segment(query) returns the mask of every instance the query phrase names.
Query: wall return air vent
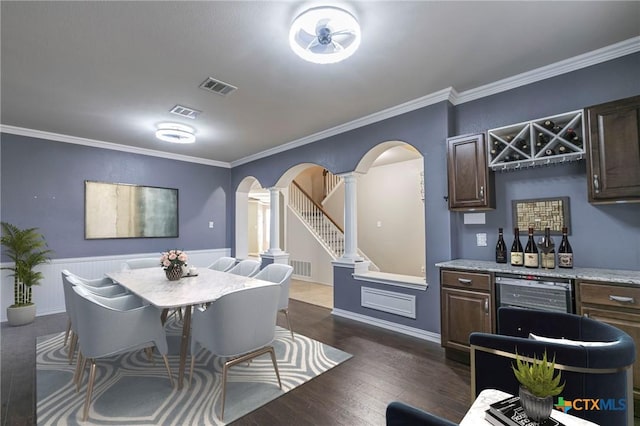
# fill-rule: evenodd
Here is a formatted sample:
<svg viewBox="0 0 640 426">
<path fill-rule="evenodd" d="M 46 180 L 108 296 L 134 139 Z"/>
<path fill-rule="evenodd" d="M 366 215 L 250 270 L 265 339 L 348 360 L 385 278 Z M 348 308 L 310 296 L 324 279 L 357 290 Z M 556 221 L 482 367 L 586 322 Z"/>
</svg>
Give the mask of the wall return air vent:
<svg viewBox="0 0 640 426">
<path fill-rule="evenodd" d="M 226 96 L 235 91 L 237 87 L 231 85 L 218 80 L 211 78 L 213 77 L 209 77 L 202 83 L 201 83 L 199 87 L 205 90 L 224 96 Z"/>
</svg>

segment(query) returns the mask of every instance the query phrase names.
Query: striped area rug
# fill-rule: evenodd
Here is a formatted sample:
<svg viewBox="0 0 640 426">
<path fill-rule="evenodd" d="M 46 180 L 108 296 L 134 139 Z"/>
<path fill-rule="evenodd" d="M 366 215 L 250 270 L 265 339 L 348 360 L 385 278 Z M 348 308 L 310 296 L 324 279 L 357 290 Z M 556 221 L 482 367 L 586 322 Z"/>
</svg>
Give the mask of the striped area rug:
<svg viewBox="0 0 640 426">
<path fill-rule="evenodd" d="M 184 387 L 180 391 L 170 385 L 161 357 L 155 353 L 154 362 L 150 362 L 143 351 L 137 351 L 99 360 L 89 418 L 85 423 L 81 421 L 88 373 L 85 372 L 82 389 L 76 394 L 72 379 L 76 363 L 68 365 L 67 348 L 63 347 L 64 333 L 39 337 L 36 344 L 37 360 L 37 425 L 225 425 L 254 410 L 349 359 L 351 355 L 300 334 L 292 341 L 288 330 L 278 327 L 274 344 L 282 385 L 280 390 L 269 355 L 264 355 L 255 359 L 249 364 L 240 364 L 231 368 L 228 374 L 224 421 L 220 420 L 221 379 L 222 361 L 204 349 L 197 355 L 192 384 L 188 386 L 188 360 Z M 179 361 L 178 354 L 168 357 L 176 381 Z M 179 338 L 173 335 L 169 340 L 171 346 L 177 347 Z"/>
</svg>

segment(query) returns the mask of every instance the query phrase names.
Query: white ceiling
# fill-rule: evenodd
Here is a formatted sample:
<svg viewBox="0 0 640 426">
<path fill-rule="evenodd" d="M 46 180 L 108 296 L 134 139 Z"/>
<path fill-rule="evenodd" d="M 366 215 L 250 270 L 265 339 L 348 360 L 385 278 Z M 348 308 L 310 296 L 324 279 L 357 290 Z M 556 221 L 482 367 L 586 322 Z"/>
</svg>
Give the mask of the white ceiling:
<svg viewBox="0 0 640 426">
<path fill-rule="evenodd" d="M 636 37 L 640 35 L 640 2 L 589 1 L 585 2 L 377 1 L 327 2 L 347 8 L 359 19 L 363 32 L 361 48 L 350 58 L 339 64 L 316 65 L 297 58 L 288 45 L 288 26 L 301 11 L 320 2 L 266 1 L 199 1 L 61 2 L 1 1 L 1 123 L 4 128 L 23 128 L 237 164 L 244 158 L 451 87 L 462 92 Z M 184 123 L 197 128 L 197 143 L 190 145 L 171 145 L 154 138 L 155 125 L 164 120 Z M 198 85 L 210 76 L 239 88 L 226 98 L 200 89 Z M 203 111 L 197 120 L 184 119 L 168 112 L 176 103 Z"/>
</svg>

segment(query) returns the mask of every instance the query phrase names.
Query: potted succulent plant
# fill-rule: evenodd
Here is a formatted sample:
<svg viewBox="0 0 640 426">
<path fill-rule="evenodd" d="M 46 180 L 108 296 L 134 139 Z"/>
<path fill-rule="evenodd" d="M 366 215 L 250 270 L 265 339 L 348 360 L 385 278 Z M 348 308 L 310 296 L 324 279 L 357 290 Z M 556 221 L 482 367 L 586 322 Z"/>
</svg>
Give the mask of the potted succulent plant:
<svg viewBox="0 0 640 426">
<path fill-rule="evenodd" d="M 559 371 L 554 377 L 555 369 L 555 357 L 548 362 L 546 350 L 545 350 L 541 359 L 536 358 L 535 353 L 532 362 L 524 361 L 516 352 L 516 365 L 512 365 L 515 376 L 520 384 L 519 396 L 522 407 L 529 418 L 534 421 L 539 422 L 550 417 L 553 406 L 553 397 L 558 395 L 563 391 L 565 384 L 560 384 L 561 374 Z"/>
<path fill-rule="evenodd" d="M 10 275 L 14 277 L 14 304 L 7 308 L 7 317 L 9 324 L 14 326 L 28 324 L 34 320 L 36 311 L 35 305 L 32 301 L 32 286 L 39 284 L 43 277 L 42 272 L 34 270 L 37 266 L 49 262 L 49 254 L 53 252 L 47 248 L 47 244 L 43 236 L 34 228 L 21 229 L 9 223 L 1 222 L 2 232 L 0 243 L 4 248 L 3 252 L 14 264 L 1 269 L 13 271 Z"/>
</svg>

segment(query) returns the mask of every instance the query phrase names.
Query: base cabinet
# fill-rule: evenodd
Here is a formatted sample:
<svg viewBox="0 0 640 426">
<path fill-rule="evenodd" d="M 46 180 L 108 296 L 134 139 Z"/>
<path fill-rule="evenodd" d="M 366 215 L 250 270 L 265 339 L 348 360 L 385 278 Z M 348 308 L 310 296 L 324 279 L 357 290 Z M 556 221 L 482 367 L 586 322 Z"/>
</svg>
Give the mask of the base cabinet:
<svg viewBox="0 0 640 426">
<path fill-rule="evenodd" d="M 441 345 L 445 348 L 469 353 L 469 335 L 473 332 L 482 332 L 491 333 L 493 328 L 493 306 L 491 288 L 491 276 L 487 274 L 442 270 L 441 275 Z"/>
<path fill-rule="evenodd" d="M 578 282 L 580 298 L 579 313 L 589 317 L 612 325 L 624 331 L 632 337 L 636 346 L 636 354 L 640 345 L 640 288 L 608 283 L 582 281 Z M 636 417 L 640 416 L 640 359 L 637 355 L 633 368 L 634 413 Z"/>
</svg>

